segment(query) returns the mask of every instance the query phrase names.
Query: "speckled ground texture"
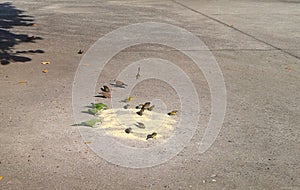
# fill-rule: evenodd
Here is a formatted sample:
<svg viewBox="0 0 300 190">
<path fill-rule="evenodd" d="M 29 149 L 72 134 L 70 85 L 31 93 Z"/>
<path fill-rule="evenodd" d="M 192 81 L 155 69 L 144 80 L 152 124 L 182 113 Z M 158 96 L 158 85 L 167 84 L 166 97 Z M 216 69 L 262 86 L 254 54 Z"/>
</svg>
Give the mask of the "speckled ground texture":
<svg viewBox="0 0 300 190">
<path fill-rule="evenodd" d="M 247 0 L 235 1 L 227 0 L 221 1 L 187 0 L 165 1 L 151 0 L 111 1 L 89 0 L 84 1 L 74 0 L 16 0 L 0 2 L 0 59 L 0 176 L 3 176 L 0 185 L 0 190 L 67 189 L 223 189 L 252 189 L 284 189 L 293 190 L 300 189 L 300 147 L 299 143 L 300 109 L 300 1 L 290 0 L 251 1 Z M 227 109 L 223 126 L 217 139 L 208 151 L 203 154 L 199 154 L 198 147 L 209 118 L 210 110 L 210 96 L 209 87 L 203 74 L 182 54 L 156 45 L 143 45 L 126 49 L 114 57 L 103 71 L 98 85 L 116 76 L 122 69 L 132 62 L 149 57 L 155 57 L 167 59 L 177 64 L 189 75 L 197 90 L 201 107 L 199 126 L 192 140 L 183 151 L 164 164 L 150 168 L 138 169 L 126 168 L 111 164 L 94 153 L 84 142 L 74 122 L 72 107 L 72 87 L 76 70 L 83 55 L 78 55 L 77 51 L 81 49 L 85 51 L 102 36 L 122 26 L 149 21 L 168 23 L 182 27 L 196 35 L 204 42 L 213 54 L 222 70 L 227 90 Z M 162 99 L 166 105 L 173 106 L 179 102 L 170 86 L 157 80 L 146 80 L 137 85 L 133 92 L 134 96 L 139 96 L 143 101 L 154 96 Z M 32 41 L 26 40 L 27 35 L 38 37 Z M 40 61 L 51 61 L 51 65 L 42 65 Z M 42 73 L 42 69 L 48 69 L 49 73 Z M 36 22 L 37 26 L 27 24 Z M 26 83 L 18 82 L 26 79 Z"/>
</svg>

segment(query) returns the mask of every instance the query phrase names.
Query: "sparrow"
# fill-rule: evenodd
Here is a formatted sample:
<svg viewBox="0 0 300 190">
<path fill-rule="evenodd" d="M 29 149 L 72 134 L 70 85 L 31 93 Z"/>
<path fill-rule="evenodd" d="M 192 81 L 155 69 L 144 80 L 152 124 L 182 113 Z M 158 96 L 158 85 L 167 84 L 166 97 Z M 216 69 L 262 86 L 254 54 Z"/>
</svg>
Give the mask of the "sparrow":
<svg viewBox="0 0 300 190">
<path fill-rule="evenodd" d="M 137 112 L 136 113 L 141 116 L 143 115 L 144 109 L 142 107 L 141 110 Z"/>
<path fill-rule="evenodd" d="M 143 106 L 143 104 L 140 104 L 134 108 L 138 109 L 141 109 Z"/>
<path fill-rule="evenodd" d="M 149 111 L 153 111 L 153 110 L 155 107 L 155 105 L 153 105 L 148 108 Z"/>
<path fill-rule="evenodd" d="M 127 104 L 122 108 L 127 109 L 131 106 L 128 104 Z"/>
<path fill-rule="evenodd" d="M 116 87 L 125 88 L 125 86 L 129 86 L 128 85 L 121 81 L 116 80 L 115 79 L 113 83 L 110 83 Z"/>
<path fill-rule="evenodd" d="M 176 115 L 178 111 L 176 110 L 172 111 L 168 113 L 169 116 L 174 115 Z"/>
<path fill-rule="evenodd" d="M 132 101 L 133 97 L 131 96 L 129 96 L 129 97 L 121 101 L 122 102 L 128 102 Z"/>
<path fill-rule="evenodd" d="M 157 134 L 156 132 L 151 133 L 153 134 L 148 134 L 146 140 L 150 139 L 151 138 L 156 138 Z"/>
<path fill-rule="evenodd" d="M 127 129 L 126 127 L 125 132 L 128 134 L 132 132 L 132 128 L 130 127 L 128 128 Z"/>
<path fill-rule="evenodd" d="M 105 85 L 104 86 L 100 88 L 103 92 L 110 92 L 111 91 L 109 87 Z"/>
<path fill-rule="evenodd" d="M 78 54 L 83 54 L 83 51 L 80 49 L 78 52 Z"/>
<path fill-rule="evenodd" d="M 146 104 L 145 102 L 142 108 L 144 109 L 148 109 L 149 108 L 151 103 L 150 102 L 146 102 Z"/>
<path fill-rule="evenodd" d="M 145 129 L 145 127 L 144 123 L 140 122 L 137 122 L 136 126 L 137 126 L 138 128 Z"/>
<path fill-rule="evenodd" d="M 111 94 L 108 92 L 99 92 L 99 94 L 100 94 L 105 98 L 111 98 Z"/>
</svg>

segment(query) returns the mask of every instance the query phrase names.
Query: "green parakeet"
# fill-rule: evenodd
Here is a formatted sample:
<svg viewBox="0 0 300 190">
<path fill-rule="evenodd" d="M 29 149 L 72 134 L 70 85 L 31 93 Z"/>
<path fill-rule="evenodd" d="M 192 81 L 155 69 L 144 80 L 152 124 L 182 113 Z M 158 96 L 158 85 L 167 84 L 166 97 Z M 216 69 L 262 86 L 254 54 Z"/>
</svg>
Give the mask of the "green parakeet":
<svg viewBox="0 0 300 190">
<path fill-rule="evenodd" d="M 101 122 L 100 118 L 95 118 L 97 119 L 92 119 L 81 123 L 80 125 L 84 126 L 95 127 L 96 124 L 100 122 Z"/>
</svg>

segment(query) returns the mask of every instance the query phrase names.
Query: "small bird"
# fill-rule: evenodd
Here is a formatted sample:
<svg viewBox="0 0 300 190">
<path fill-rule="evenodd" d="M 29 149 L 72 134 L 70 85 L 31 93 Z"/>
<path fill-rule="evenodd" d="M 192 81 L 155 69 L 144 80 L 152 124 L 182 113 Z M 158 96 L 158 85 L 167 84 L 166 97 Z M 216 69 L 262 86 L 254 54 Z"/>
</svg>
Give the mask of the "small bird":
<svg viewBox="0 0 300 190">
<path fill-rule="evenodd" d="M 109 87 L 105 85 L 104 86 L 100 88 L 103 92 L 110 92 L 111 91 Z"/>
<path fill-rule="evenodd" d="M 149 108 L 151 103 L 150 102 L 146 102 L 146 104 L 145 102 L 142 108 L 144 109 L 148 109 Z"/>
<path fill-rule="evenodd" d="M 95 127 L 96 124 L 101 122 L 102 121 L 98 118 L 96 119 L 91 119 L 91 120 L 80 123 L 79 125 L 84 126 Z"/>
<path fill-rule="evenodd" d="M 137 81 L 140 76 L 140 67 L 138 67 L 138 73 L 136 75 L 136 79 Z"/>
<path fill-rule="evenodd" d="M 155 107 L 155 105 L 153 105 L 148 108 L 149 111 L 153 111 Z"/>
<path fill-rule="evenodd" d="M 151 138 L 156 138 L 157 134 L 156 132 L 151 133 L 153 134 L 148 134 L 146 140 L 150 139 Z"/>
<path fill-rule="evenodd" d="M 118 80 L 114 80 L 114 82 L 112 83 L 110 83 L 116 87 L 125 88 L 125 86 L 129 86 L 123 82 Z"/>
<path fill-rule="evenodd" d="M 137 126 L 138 128 L 145 129 L 145 127 L 144 123 L 140 122 L 137 122 L 136 126 Z"/>
<path fill-rule="evenodd" d="M 78 52 L 78 54 L 83 54 L 83 51 L 80 49 Z"/>
<path fill-rule="evenodd" d="M 100 110 L 99 110 L 96 108 L 91 108 L 93 109 L 88 109 L 87 113 L 88 111 L 88 113 L 93 115 L 97 115 Z"/>
<path fill-rule="evenodd" d="M 138 109 L 141 109 L 143 106 L 143 104 L 140 104 L 134 108 Z"/>
<path fill-rule="evenodd" d="M 111 98 L 111 94 L 108 92 L 99 92 L 100 95 L 102 95 L 102 97 L 107 98 Z"/>
<path fill-rule="evenodd" d="M 131 96 L 129 96 L 129 97 L 121 101 L 122 102 L 128 102 L 132 101 L 133 97 Z"/>
<path fill-rule="evenodd" d="M 132 128 L 130 127 L 128 128 L 127 129 L 126 127 L 125 132 L 128 134 L 132 132 Z"/>
<path fill-rule="evenodd" d="M 102 103 L 90 103 L 92 104 L 92 108 L 95 109 L 100 110 L 104 109 L 108 107 L 106 104 Z"/>
<path fill-rule="evenodd" d="M 176 115 L 178 111 L 176 110 L 174 110 L 168 113 L 169 116 L 174 115 Z"/>
<path fill-rule="evenodd" d="M 124 109 L 128 109 L 130 106 L 130 104 L 125 104 L 127 105 L 123 106 Z"/>
<path fill-rule="evenodd" d="M 141 108 L 141 110 L 137 112 L 136 113 L 141 116 L 142 116 L 145 109 Z"/>
</svg>

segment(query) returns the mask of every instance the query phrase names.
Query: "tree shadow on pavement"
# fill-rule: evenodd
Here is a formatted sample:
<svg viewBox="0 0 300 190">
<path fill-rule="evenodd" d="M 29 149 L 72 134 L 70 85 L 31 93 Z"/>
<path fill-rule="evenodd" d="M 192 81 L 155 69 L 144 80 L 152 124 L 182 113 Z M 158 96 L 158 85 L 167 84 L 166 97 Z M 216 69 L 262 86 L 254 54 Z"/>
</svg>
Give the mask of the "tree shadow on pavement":
<svg viewBox="0 0 300 190">
<path fill-rule="evenodd" d="M 0 3 L 0 61 L 1 65 L 6 65 L 12 62 L 28 62 L 32 59 L 20 54 L 44 53 L 44 50 L 35 50 L 15 51 L 14 46 L 15 46 L 21 43 L 34 43 L 38 40 L 42 39 L 41 37 L 31 36 L 27 34 L 20 34 L 14 33 L 10 30 L 15 27 L 18 26 L 34 27 L 33 22 L 34 20 L 32 16 L 25 15 L 23 11 L 18 9 L 9 2 Z"/>
</svg>

